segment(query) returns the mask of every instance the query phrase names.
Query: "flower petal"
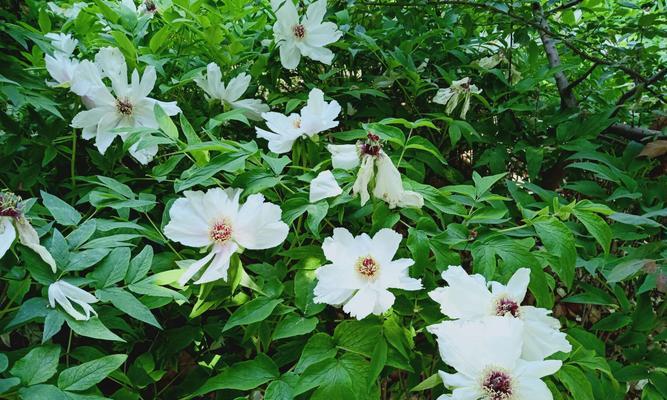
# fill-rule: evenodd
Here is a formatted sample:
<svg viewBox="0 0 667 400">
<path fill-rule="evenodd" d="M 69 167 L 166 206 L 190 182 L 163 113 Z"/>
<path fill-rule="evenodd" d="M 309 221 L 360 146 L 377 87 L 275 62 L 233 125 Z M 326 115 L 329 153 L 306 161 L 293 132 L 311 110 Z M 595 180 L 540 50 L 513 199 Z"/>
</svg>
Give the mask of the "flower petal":
<svg viewBox="0 0 667 400">
<path fill-rule="evenodd" d="M 429 295 L 433 300 L 439 303 L 443 314 L 451 318 L 475 319 L 491 314 L 492 302 L 492 296 L 486 286 L 484 278 L 479 275 L 475 275 L 469 276 L 461 266 L 451 266 L 441 274 L 447 282 L 449 286 L 432 290 Z"/>
<path fill-rule="evenodd" d="M 290 227 L 281 220 L 281 209 L 277 204 L 264 202 L 264 196 L 260 194 L 253 194 L 247 198 L 246 202 L 241 206 L 235 223 L 233 227 L 233 239 L 240 245 L 248 249 L 266 249 L 275 247 L 281 244 L 286 238 Z"/>
<path fill-rule="evenodd" d="M 338 196 L 342 193 L 342 189 L 338 184 L 330 170 L 326 170 L 319 173 L 317 177 L 312 180 L 310 184 L 309 197 L 309 202 L 314 203 L 326 198 Z"/>
<path fill-rule="evenodd" d="M 0 217 L 0 258 L 2 258 L 6 253 L 15 239 L 16 237 L 16 232 L 14 227 L 12 223 L 12 217 Z"/>
</svg>

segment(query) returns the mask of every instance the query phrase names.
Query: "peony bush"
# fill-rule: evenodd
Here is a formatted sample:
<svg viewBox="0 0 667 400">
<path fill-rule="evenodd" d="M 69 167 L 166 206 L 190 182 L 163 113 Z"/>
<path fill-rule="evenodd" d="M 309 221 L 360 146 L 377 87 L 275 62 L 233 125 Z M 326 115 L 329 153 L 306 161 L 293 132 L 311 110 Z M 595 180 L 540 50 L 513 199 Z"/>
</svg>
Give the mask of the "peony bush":
<svg viewBox="0 0 667 400">
<path fill-rule="evenodd" d="M 99 0 L 80 2 L 32 0 L 8 4 L 0 15 L 4 66 L 0 71 L 0 187 L 0 398 L 29 400 L 250 399 L 280 400 L 303 399 L 575 400 L 667 398 L 665 292 L 667 288 L 667 212 L 664 7 L 660 2 L 568 1 L 339 1 Z"/>
</svg>

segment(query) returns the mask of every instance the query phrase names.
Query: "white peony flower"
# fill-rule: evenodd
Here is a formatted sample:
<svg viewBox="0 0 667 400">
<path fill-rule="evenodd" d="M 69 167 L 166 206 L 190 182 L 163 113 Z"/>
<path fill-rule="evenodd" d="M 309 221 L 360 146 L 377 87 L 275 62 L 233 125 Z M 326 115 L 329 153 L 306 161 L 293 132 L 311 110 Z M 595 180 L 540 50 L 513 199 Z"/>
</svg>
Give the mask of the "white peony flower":
<svg viewBox="0 0 667 400">
<path fill-rule="evenodd" d="M 21 198 L 9 192 L 4 191 L 0 193 L 0 259 L 4 256 L 16 238 L 18 232 L 19 242 L 37 253 L 51 268 L 56 273 L 56 264 L 54 259 L 47 249 L 40 245 L 38 234 L 23 214 Z"/>
<path fill-rule="evenodd" d="M 92 88 L 87 96 L 92 104 L 92 108 L 77 114 L 72 121 L 71 127 L 83 129 L 82 136 L 87 140 L 95 138 L 95 143 L 100 153 L 104 154 L 117 135 L 124 140 L 128 134 L 115 132 L 116 128 L 158 128 L 158 123 L 154 114 L 154 104 L 159 104 L 168 116 L 175 115 L 181 111 L 175 102 L 162 102 L 148 97 L 156 82 L 156 72 L 153 66 L 147 66 L 141 79 L 137 70 L 133 72 L 131 82 L 127 81 L 127 70 L 124 58 L 118 49 L 108 48 L 101 50 L 96 57 L 96 63 L 102 72 L 102 76 L 110 78 L 114 94 L 104 85 Z M 157 145 L 149 147 L 140 152 L 137 143 L 130 148 L 130 152 L 139 162 L 146 163 L 151 160 L 157 151 Z"/>
<path fill-rule="evenodd" d="M 468 275 L 461 266 L 451 266 L 441 274 L 449 286 L 432 290 L 429 295 L 432 299 L 440 304 L 442 313 L 451 318 L 469 320 L 482 318 L 488 316 L 505 316 L 522 321 L 525 325 L 522 358 L 529 360 L 541 360 L 557 351 L 570 352 L 572 347 L 566 338 L 566 334 L 560 331 L 560 322 L 549 315 L 550 311 L 545 309 L 520 305 L 525 296 L 530 278 L 530 269 L 524 268 L 517 270 L 506 286 L 494 281 L 490 282 L 491 290 L 488 289 L 486 280 L 480 274 Z"/>
<path fill-rule="evenodd" d="M 419 193 L 404 190 L 400 173 L 389 157 L 382 149 L 379 136 L 368 133 L 366 142 L 360 142 L 355 145 L 328 145 L 327 148 L 332 155 L 332 163 L 335 168 L 352 169 L 360 165 L 353 187 L 353 194 L 360 194 L 361 206 L 365 205 L 370 198 L 369 187 L 375 176 L 375 185 L 372 192 L 375 197 L 388 203 L 390 208 L 403 207 L 421 208 L 424 204 L 423 198 Z"/>
<path fill-rule="evenodd" d="M 319 173 L 317 177 L 312 180 L 310 184 L 309 202 L 314 203 L 326 198 L 338 196 L 342 193 L 342 189 L 337 182 L 331 171 L 327 170 Z"/>
<path fill-rule="evenodd" d="M 167 237 L 186 246 L 202 248 L 211 247 L 211 251 L 203 258 L 191 264 L 181 277 L 179 283 L 183 286 L 206 265 L 209 264 L 205 271 L 195 283 L 199 284 L 222 279 L 226 281 L 231 256 L 245 248 L 254 250 L 272 248 L 281 244 L 288 236 L 288 227 L 281 219 L 281 210 L 278 205 L 265 202 L 262 194 L 252 194 L 243 205 L 238 204 L 241 190 L 213 188 L 207 191 L 186 191 L 183 198 L 176 199 L 169 212 L 171 219 L 164 230 Z"/>
<path fill-rule="evenodd" d="M 44 36 L 51 40 L 51 44 L 55 50 L 67 56 L 71 56 L 76 47 L 78 43 L 77 39 L 72 38 L 71 34 L 57 33 L 49 33 Z"/>
<path fill-rule="evenodd" d="M 276 11 L 277 20 L 273 27 L 275 41 L 280 51 L 281 62 L 284 68 L 294 69 L 298 66 L 301 56 L 307 57 L 325 64 L 330 65 L 334 55 L 332 51 L 324 47 L 337 41 L 342 35 L 333 22 L 322 22 L 325 14 L 327 4 L 326 0 L 318 0 L 309 5 L 305 16 L 300 19 L 295 6 L 292 0 L 286 0 L 281 4 L 281 0 L 273 0 L 272 5 Z"/>
<path fill-rule="evenodd" d="M 438 90 L 432 101 L 446 106 L 445 112 L 450 115 L 461 101 L 463 104 L 460 115 L 461 119 L 465 119 L 470 106 L 470 102 L 472 94 L 478 94 L 482 92 L 482 90 L 477 88 L 474 84 L 470 84 L 470 78 L 466 77 L 460 80 L 453 81 L 450 87 Z"/>
<path fill-rule="evenodd" d="M 365 233 L 355 237 L 345 228 L 336 228 L 333 232 L 333 236 L 325 239 L 322 247 L 325 256 L 331 263 L 316 270 L 318 281 L 314 291 L 315 303 L 324 303 L 336 306 L 343 304 L 343 311 L 360 320 L 371 314 L 379 315 L 385 312 L 393 305 L 395 297 L 388 289 L 418 290 L 422 288 L 420 279 L 411 278 L 408 273 L 408 268 L 415 263 L 412 259 L 403 259 L 393 260 L 402 238 L 400 234 L 390 229 L 381 229 L 371 238 Z"/>
<path fill-rule="evenodd" d="M 299 114 L 294 113 L 289 116 L 274 112 L 261 113 L 270 131 L 256 127 L 257 136 L 267 140 L 269 149 L 276 153 L 285 153 L 290 151 L 295 141 L 300 137 L 313 137 L 319 133 L 338 126 L 339 122 L 335 120 L 338 116 L 341 110 L 340 105 L 334 100 L 327 103 L 324 99 L 324 93 L 320 90 L 315 88 L 310 91 L 308 101 Z"/>
<path fill-rule="evenodd" d="M 89 293 L 63 280 L 59 280 L 48 286 L 48 297 L 50 305 L 53 309 L 58 304 L 71 316 L 77 320 L 89 320 L 92 313 L 97 315 L 96 311 L 89 304 L 98 302 L 98 299 Z M 85 315 L 75 308 L 71 303 L 73 302 L 80 306 Z"/>
<path fill-rule="evenodd" d="M 269 106 L 263 103 L 258 99 L 247 99 L 239 100 L 243 93 L 247 90 L 251 80 L 250 76 L 244 73 L 240 74 L 231 80 L 227 86 L 222 81 L 222 76 L 220 68 L 216 63 L 209 63 L 207 67 L 207 71 L 206 75 L 201 75 L 194 78 L 195 83 L 212 99 L 218 100 L 234 109 L 241 109 L 249 119 L 256 120 L 261 120 L 261 114 L 269 111 Z"/>
<path fill-rule="evenodd" d="M 47 70 L 56 83 L 48 82 L 46 84 L 52 87 L 58 86 L 63 87 L 70 87 L 75 79 L 79 61 L 72 58 L 72 54 L 76 47 L 78 40 L 74 39 L 70 34 L 57 33 L 50 33 L 44 36 L 51 40 L 51 44 L 55 50 L 53 55 L 45 54 L 45 64 Z"/>
<path fill-rule="evenodd" d="M 63 8 L 53 2 L 48 2 L 47 5 L 48 8 L 51 13 L 65 19 L 70 20 L 76 19 L 80 12 L 82 10 L 88 6 L 88 4 L 84 2 L 78 2 L 73 4 L 67 8 Z"/>
<path fill-rule="evenodd" d="M 437 335 L 440 354 L 444 362 L 456 369 L 456 374 L 438 372 L 445 386 L 453 389 L 452 395 L 442 395 L 438 400 L 552 400 L 552 394 L 541 378 L 553 374 L 563 365 L 561 360 L 527 361 L 521 359 L 522 339 L 526 337 L 523 331 L 523 325 L 516 319 L 500 317 L 487 317 L 476 321 L 448 321 L 428 330 Z"/>
</svg>

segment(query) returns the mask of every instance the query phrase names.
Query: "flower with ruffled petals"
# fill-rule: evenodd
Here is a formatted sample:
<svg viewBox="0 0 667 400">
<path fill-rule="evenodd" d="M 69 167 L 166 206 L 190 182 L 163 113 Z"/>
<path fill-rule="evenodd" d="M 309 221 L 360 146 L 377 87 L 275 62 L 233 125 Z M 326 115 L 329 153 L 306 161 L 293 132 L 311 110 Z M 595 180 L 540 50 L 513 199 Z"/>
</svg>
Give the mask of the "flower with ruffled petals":
<svg viewBox="0 0 667 400">
<path fill-rule="evenodd" d="M 455 369 L 457 373 L 451 374 L 442 371 L 438 372 L 445 386 L 454 390 L 451 395 L 443 395 L 437 400 L 552 400 L 552 393 L 541 378 L 553 374 L 563 365 L 561 360 L 546 360 L 528 361 L 521 359 L 523 340 L 526 336 L 523 331 L 524 327 L 519 320 L 495 316 L 473 321 L 448 321 L 428 330 L 437 335 L 439 351 L 444 362 Z"/>
<path fill-rule="evenodd" d="M 483 91 L 470 82 L 470 78 L 466 77 L 459 80 L 453 81 L 450 87 L 438 90 L 432 101 L 446 106 L 445 112 L 450 115 L 461 101 L 463 104 L 460 115 L 461 119 L 465 119 L 470 106 L 470 103 L 472 94 L 478 94 Z"/>
<path fill-rule="evenodd" d="M 21 198 L 10 192 L 2 191 L 0 194 L 0 259 L 4 256 L 16 238 L 18 233 L 19 242 L 34 251 L 52 268 L 53 272 L 56 272 L 56 264 L 54 259 L 47 249 L 40 245 L 38 234 L 24 215 Z"/>
<path fill-rule="evenodd" d="M 392 288 L 414 291 L 422 288 L 421 280 L 412 278 L 408 274 L 409 267 L 414 264 L 414 260 L 405 258 L 393 260 L 402 239 L 400 234 L 390 229 L 381 229 L 372 238 L 365 233 L 355 237 L 346 228 L 336 228 L 333 232 L 333 236 L 325 239 L 322 247 L 325 256 L 330 263 L 315 270 L 318 282 L 314 290 L 314 302 L 324 303 L 336 306 L 343 305 L 343 311 L 360 320 L 371 314 L 379 315 L 385 312 L 393 305 L 396 296 L 387 289 Z"/>
<path fill-rule="evenodd" d="M 50 12 L 55 15 L 65 19 L 69 21 L 70 20 L 76 19 L 76 18 L 82 10 L 88 6 L 88 3 L 84 2 L 77 2 L 66 8 L 61 7 L 53 2 L 48 2 L 47 6 Z"/>
<path fill-rule="evenodd" d="M 180 284 L 184 285 L 207 265 L 205 270 L 195 283 L 199 284 L 222 279 L 226 281 L 231 258 L 234 253 L 247 249 L 255 250 L 272 248 L 281 244 L 287 237 L 288 227 L 281 219 L 281 210 L 278 205 L 265 202 L 262 194 L 251 194 L 244 204 L 238 204 L 241 190 L 213 188 L 207 191 L 184 191 L 185 197 L 177 199 L 172 206 L 169 213 L 171 219 L 164 229 L 166 237 L 186 246 L 211 249 L 205 257 L 190 264 L 179 280 Z"/>
<path fill-rule="evenodd" d="M 141 79 L 137 70 L 133 72 L 131 82 L 127 81 L 127 69 L 124 58 L 118 49 L 112 48 L 101 49 L 96 58 L 96 62 L 103 76 L 110 79 L 112 85 L 113 93 L 104 85 L 93 87 L 88 95 L 93 108 L 76 114 L 70 126 L 83 129 L 82 135 L 85 140 L 95 138 L 96 147 L 103 155 L 117 135 L 126 140 L 127 134 L 116 132 L 117 128 L 150 128 L 155 129 L 159 126 L 154 113 L 154 104 L 159 104 L 168 116 L 176 115 L 181 109 L 173 102 L 162 102 L 148 97 L 154 86 L 157 78 L 155 68 L 151 66 L 147 66 Z M 130 146 L 130 153 L 142 164 L 148 163 L 158 151 L 157 145 L 151 145 L 142 148 L 139 141 Z"/>
<path fill-rule="evenodd" d="M 309 199 L 311 203 L 319 201 L 326 198 L 338 196 L 342 193 L 342 189 L 337 182 L 331 171 L 327 170 L 319 173 L 317 177 L 312 180 L 310 184 Z"/>
<path fill-rule="evenodd" d="M 222 74 L 219 66 L 213 62 L 207 65 L 207 71 L 206 75 L 201 75 L 194 78 L 195 83 L 206 92 L 209 98 L 217 100 L 234 109 L 241 109 L 247 117 L 252 120 L 261 120 L 261 114 L 269 111 L 269 107 L 258 99 L 240 99 L 248 88 L 251 80 L 249 75 L 242 73 L 230 80 L 227 86 L 222 81 Z"/>
<path fill-rule="evenodd" d="M 90 320 L 91 313 L 97 315 L 96 311 L 89 304 L 98 302 L 98 299 L 89 293 L 63 280 L 59 280 L 48 286 L 48 297 L 51 308 L 55 308 L 57 303 L 71 316 L 77 320 Z M 72 301 L 83 309 L 83 313 L 76 309 L 72 304 Z"/>
<path fill-rule="evenodd" d="M 493 281 L 488 284 L 482 275 L 475 274 L 469 276 L 461 266 L 451 266 L 441 274 L 449 286 L 436 289 L 430 292 L 429 296 L 440 304 L 442 313 L 451 318 L 469 320 L 482 318 L 486 316 L 505 316 L 522 321 L 525 325 L 522 358 L 529 360 L 540 360 L 558 351 L 567 353 L 572 349 L 564 333 L 560 331 L 560 324 L 558 320 L 550 316 L 550 311 L 542 308 L 521 305 L 526 293 L 530 277 L 530 270 L 526 268 L 518 269 L 506 285 Z"/>
<path fill-rule="evenodd" d="M 337 41 L 342 35 L 333 22 L 322 22 L 326 12 L 327 0 L 318 0 L 309 5 L 305 16 L 299 18 L 298 12 L 292 0 L 273 0 L 272 4 L 276 13 L 277 20 L 273 27 L 275 41 L 280 50 L 280 57 L 283 67 L 289 69 L 295 69 L 298 65 L 302 56 L 330 65 L 334 55 L 326 46 Z"/>
<path fill-rule="evenodd" d="M 319 89 L 315 88 L 310 91 L 307 103 L 301 110 L 300 114 L 293 113 L 288 116 L 274 112 L 263 113 L 262 116 L 266 122 L 267 126 L 270 130 L 266 130 L 256 127 L 257 136 L 267 140 L 269 149 L 276 153 L 284 153 L 289 152 L 297 139 L 301 137 L 307 137 L 314 138 L 317 134 L 338 126 L 339 122 L 336 119 L 341 111 L 340 105 L 334 100 L 327 102 L 324 99 L 324 93 Z"/>
</svg>

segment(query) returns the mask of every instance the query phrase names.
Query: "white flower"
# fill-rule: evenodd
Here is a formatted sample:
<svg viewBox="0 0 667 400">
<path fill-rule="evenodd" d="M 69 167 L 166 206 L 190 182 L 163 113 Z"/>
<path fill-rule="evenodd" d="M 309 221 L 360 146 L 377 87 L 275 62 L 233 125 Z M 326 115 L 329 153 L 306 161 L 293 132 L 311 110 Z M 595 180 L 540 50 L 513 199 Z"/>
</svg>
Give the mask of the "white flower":
<svg viewBox="0 0 667 400">
<path fill-rule="evenodd" d="M 310 186 L 309 199 L 312 204 L 326 198 L 338 196 L 342 193 L 342 189 L 337 182 L 331 171 L 326 170 L 319 173 L 318 176 L 311 181 Z"/>
<path fill-rule="evenodd" d="M 261 120 L 261 114 L 269 111 L 269 107 L 258 99 L 247 99 L 239 100 L 243 93 L 247 90 L 251 80 L 250 76 L 244 73 L 240 74 L 231 80 L 227 86 L 222 81 L 222 74 L 219 66 L 213 62 L 207 65 L 207 72 L 205 76 L 201 75 L 194 78 L 195 83 L 212 99 L 218 100 L 234 109 L 241 109 L 245 111 L 245 115 L 250 119 L 255 120 Z"/>
<path fill-rule="evenodd" d="M 442 395 L 438 400 L 552 400 L 552 394 L 541 378 L 553 374 L 559 370 L 562 365 L 561 360 L 527 361 L 520 359 L 522 349 L 523 325 L 516 319 L 500 317 L 487 317 L 481 320 L 469 321 L 449 321 L 428 330 L 437 335 L 440 353 L 444 362 L 456 369 L 455 375 L 439 371 L 444 385 L 453 389 L 452 395 Z"/>
<path fill-rule="evenodd" d="M 77 39 L 72 38 L 71 34 L 57 33 L 49 33 L 44 36 L 51 40 L 51 44 L 55 50 L 67 56 L 71 56 L 76 47 L 78 43 Z"/>
<path fill-rule="evenodd" d="M 337 145 L 329 144 L 326 149 L 332 154 L 332 164 L 334 168 L 338 168 L 348 170 L 358 167 L 361 162 L 359 152 L 360 151 L 359 146 L 355 144 Z"/>
<path fill-rule="evenodd" d="M 203 258 L 191 264 L 181 277 L 179 281 L 182 286 L 186 283 L 206 265 L 211 263 L 195 284 L 200 284 L 221 279 L 226 280 L 232 254 L 243 249 L 266 249 L 276 247 L 286 239 L 289 227 L 281 220 L 281 210 L 278 205 L 265 202 L 262 194 L 254 194 L 248 197 L 244 204 L 239 205 L 240 190 L 214 188 L 207 191 L 185 191 L 185 197 L 176 200 L 169 211 L 170 221 L 165 228 L 165 235 L 170 239 L 189 247 L 206 248 L 212 246 L 211 251 Z"/>
<path fill-rule="evenodd" d="M 78 60 L 71 58 L 72 54 L 76 47 L 78 40 L 72 38 L 70 34 L 57 33 L 50 33 L 44 36 L 52 41 L 51 43 L 55 50 L 53 55 L 45 54 L 45 64 L 47 70 L 56 83 L 48 82 L 46 84 L 53 87 L 55 86 L 70 87 L 76 76 L 76 70 L 79 64 Z"/>
<path fill-rule="evenodd" d="M 465 119 L 470 106 L 471 94 L 480 94 L 482 90 L 470 83 L 470 78 L 466 77 L 460 80 L 453 81 L 450 87 L 443 89 L 439 89 L 432 101 L 446 106 L 446 113 L 451 114 L 460 102 L 463 101 L 463 105 L 460 115 L 462 119 Z"/>
<path fill-rule="evenodd" d="M 442 313 L 451 318 L 468 320 L 482 318 L 486 316 L 505 316 L 522 321 L 525 325 L 522 358 L 529 360 L 540 360 L 558 351 L 567 352 L 571 351 L 571 346 L 564 333 L 560 331 L 560 324 L 558 320 L 550 316 L 550 311 L 545 309 L 520 305 L 525 296 L 530 278 L 530 270 L 526 268 L 518 269 L 507 284 L 503 285 L 494 281 L 490 282 L 491 290 L 488 289 L 486 280 L 480 274 L 468 275 L 461 266 L 451 266 L 441 274 L 449 286 L 432 290 L 428 295 L 440 304 Z"/>
<path fill-rule="evenodd" d="M 338 306 L 344 303 L 343 310 L 359 320 L 371 314 L 379 315 L 385 312 L 393 305 L 395 297 L 388 289 L 418 290 L 422 288 L 420 279 L 411 278 L 408 273 L 408 269 L 415 261 L 406 258 L 393 260 L 402 239 L 400 234 L 390 229 L 381 229 L 371 238 L 365 233 L 355 237 L 346 228 L 335 228 L 332 237 L 326 238 L 322 246 L 325 256 L 331 263 L 316 269 L 318 282 L 314 290 L 315 302 Z"/>
<path fill-rule="evenodd" d="M 63 280 L 59 280 L 48 286 L 48 297 L 51 308 L 55 308 L 57 302 L 70 316 L 78 320 L 89 320 L 92 313 L 97 315 L 96 311 L 89 304 L 98 302 L 98 299 L 89 293 Z M 73 302 L 80 306 L 85 315 L 75 308 L 72 304 Z"/>
<path fill-rule="evenodd" d="M 284 68 L 294 69 L 298 66 L 301 56 L 307 57 L 325 64 L 330 65 L 334 55 L 332 51 L 323 46 L 336 42 L 342 35 L 333 22 L 322 22 L 326 9 L 327 4 L 326 0 L 319 0 L 309 5 L 305 16 L 300 19 L 295 6 L 292 0 L 286 0 L 276 12 L 277 20 L 273 27 L 275 40 L 280 51 L 281 62 Z M 280 0 L 273 0 L 272 5 L 274 9 L 280 5 Z"/>
<path fill-rule="evenodd" d="M 63 8 L 56 4 L 52 2 L 48 2 L 47 5 L 49 9 L 53 14 L 66 19 L 71 20 L 76 19 L 81 10 L 82 10 L 88 6 L 88 4 L 84 2 L 78 2 L 73 4 L 67 8 Z"/>
<path fill-rule="evenodd" d="M 151 18 L 157 10 L 155 3 L 151 0 L 143 0 L 138 8 L 133 0 L 121 0 L 119 6 L 121 10 L 125 9 L 125 10 L 137 15 L 139 17 L 147 15 Z"/>
<path fill-rule="evenodd" d="M 419 193 L 404 190 L 400 173 L 390 158 L 382 149 L 379 136 L 368 133 L 366 142 L 360 142 L 355 145 L 328 145 L 327 148 L 332 155 L 332 163 L 335 168 L 352 169 L 360 165 L 352 190 L 354 195 L 359 194 L 362 207 L 370 199 L 369 186 L 375 176 L 375 185 L 372 192 L 375 197 L 388 203 L 390 208 L 403 207 L 421 208 L 424 204 L 423 198 Z M 377 174 L 375 169 L 377 166 Z"/>
<path fill-rule="evenodd" d="M 301 136 L 308 137 L 313 137 L 319 133 L 338 126 L 339 122 L 335 120 L 341 111 L 340 105 L 334 100 L 327 103 L 324 99 L 324 93 L 320 90 L 315 88 L 310 91 L 308 101 L 299 114 L 294 113 L 289 116 L 274 112 L 261 113 L 270 131 L 256 127 L 257 136 L 267 140 L 269 149 L 274 152 L 279 153 L 285 153 L 290 151 L 295 141 Z"/>
<path fill-rule="evenodd" d="M 388 203 L 389 208 L 404 207 L 420 208 L 425 204 L 422 196 L 416 192 L 404 190 L 400 173 L 389 157 L 384 152 L 380 152 L 376 158 L 377 173 L 375 186 L 373 190 L 373 194 L 376 198 L 381 199 Z"/>
<path fill-rule="evenodd" d="M 23 214 L 21 198 L 9 192 L 0 192 L 0 259 L 4 256 L 16 238 L 18 232 L 19 242 L 37 253 L 51 268 L 56 273 L 56 264 L 54 259 L 45 247 L 41 246 L 39 242 L 39 237 L 37 233 Z"/>
<path fill-rule="evenodd" d="M 117 49 L 106 48 L 101 50 L 96 57 L 96 62 L 104 77 L 108 77 L 112 82 L 113 93 L 104 85 L 92 88 L 87 95 L 93 106 L 90 110 L 83 111 L 77 114 L 72 121 L 71 126 L 75 128 L 83 128 L 82 136 L 85 140 L 95 138 L 95 143 L 100 153 L 104 154 L 116 136 L 120 136 L 124 140 L 128 135 L 116 132 L 116 128 L 158 128 L 158 123 L 154 114 L 154 104 L 159 104 L 168 116 L 175 115 L 180 112 L 180 108 L 173 102 L 162 102 L 148 97 L 156 82 L 156 72 L 153 66 L 147 66 L 141 80 L 138 71 L 134 69 L 131 82 L 128 84 L 125 60 Z M 154 154 L 158 151 L 156 145 L 146 153 L 142 154 L 137 153 L 137 147 L 133 146 L 129 151 L 141 162 L 148 162 L 152 157 L 145 158 L 146 154 Z"/>
</svg>

